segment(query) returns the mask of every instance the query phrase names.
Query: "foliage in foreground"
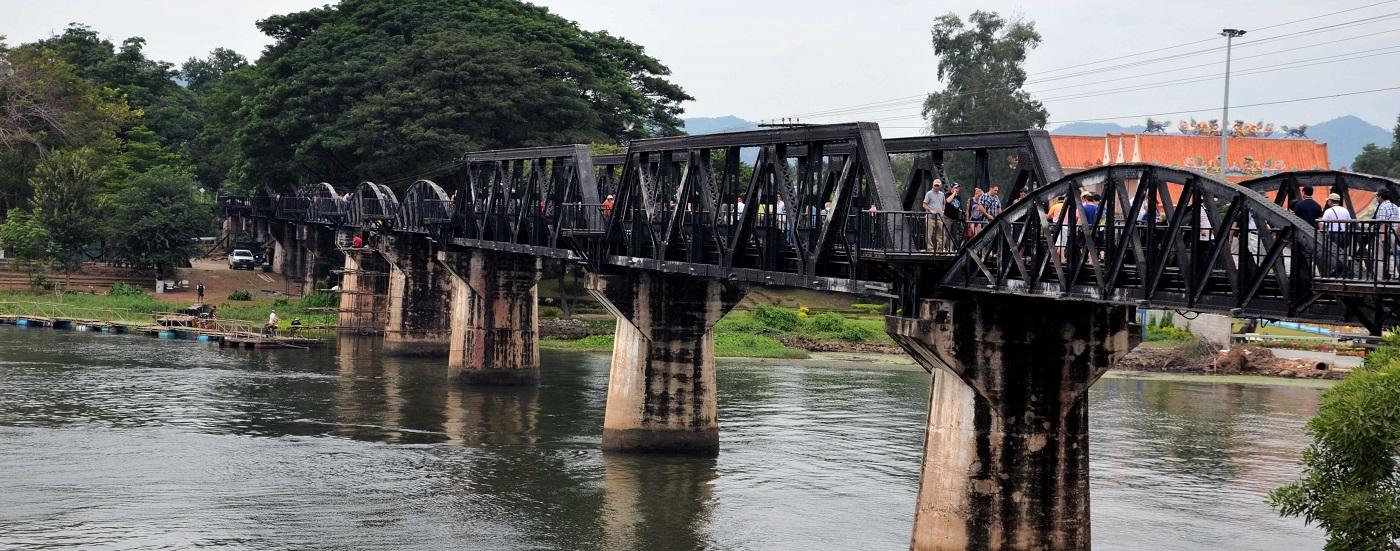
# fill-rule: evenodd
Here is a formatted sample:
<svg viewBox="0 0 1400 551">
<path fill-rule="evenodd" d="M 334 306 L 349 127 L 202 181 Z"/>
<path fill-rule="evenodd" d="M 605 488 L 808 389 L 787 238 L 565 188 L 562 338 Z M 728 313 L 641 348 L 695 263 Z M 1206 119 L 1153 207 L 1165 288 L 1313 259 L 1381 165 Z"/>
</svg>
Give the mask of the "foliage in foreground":
<svg viewBox="0 0 1400 551">
<path fill-rule="evenodd" d="M 821 341 L 837 340 L 851 342 L 888 342 L 888 336 L 882 331 L 883 321 L 850 319 L 833 312 L 825 312 L 804 319 L 794 310 L 777 306 L 759 305 L 747 313 L 736 311 L 729 314 L 715 326 L 718 333 L 750 334 L 774 337 L 782 336 L 806 338 Z"/>
<path fill-rule="evenodd" d="M 1275 490 L 1269 497 L 1270 504 L 1282 515 L 1302 518 L 1323 528 L 1328 534 L 1326 549 L 1330 551 L 1361 549 L 1400 549 L 1400 335 L 1391 335 L 1366 360 L 1363 366 L 1342 382 L 1324 393 L 1318 415 L 1309 422 L 1306 429 L 1315 441 L 1305 449 L 1301 462 L 1303 473 L 1301 480 Z"/>
</svg>

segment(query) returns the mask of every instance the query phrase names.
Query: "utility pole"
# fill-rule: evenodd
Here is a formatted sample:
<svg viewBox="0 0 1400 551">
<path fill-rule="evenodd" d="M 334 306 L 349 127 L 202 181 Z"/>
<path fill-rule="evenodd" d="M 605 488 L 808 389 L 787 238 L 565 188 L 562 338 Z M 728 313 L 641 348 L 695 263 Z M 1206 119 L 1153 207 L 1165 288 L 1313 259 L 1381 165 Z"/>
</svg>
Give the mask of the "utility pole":
<svg viewBox="0 0 1400 551">
<path fill-rule="evenodd" d="M 1223 179 L 1228 166 L 1227 157 L 1227 140 L 1230 128 L 1229 111 L 1229 90 L 1231 63 L 1231 53 L 1232 41 L 1234 37 L 1242 36 L 1246 34 L 1245 30 L 1225 28 L 1220 34 L 1227 38 L 1227 55 L 1225 73 L 1224 98 L 1222 119 L 1220 124 L 1221 138 L 1219 167 L 1221 172 L 1221 178 Z"/>
</svg>

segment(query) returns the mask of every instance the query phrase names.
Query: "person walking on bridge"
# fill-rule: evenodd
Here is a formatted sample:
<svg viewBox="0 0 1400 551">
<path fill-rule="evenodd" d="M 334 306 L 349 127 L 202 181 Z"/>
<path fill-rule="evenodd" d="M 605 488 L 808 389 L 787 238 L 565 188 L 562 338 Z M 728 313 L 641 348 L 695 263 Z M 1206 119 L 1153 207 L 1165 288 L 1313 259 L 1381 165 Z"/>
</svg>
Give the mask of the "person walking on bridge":
<svg viewBox="0 0 1400 551">
<path fill-rule="evenodd" d="M 1313 198 L 1314 188 L 1310 185 L 1301 187 L 1303 198 L 1292 205 L 1292 209 L 1293 213 L 1305 222 L 1310 229 L 1317 230 L 1317 220 L 1323 215 L 1323 208 Z"/>
<path fill-rule="evenodd" d="M 925 226 L 926 230 L 926 248 L 930 251 L 942 250 L 944 240 L 942 224 L 947 198 L 942 188 L 942 183 L 940 179 L 934 179 L 929 190 L 924 196 L 922 207 L 926 214 Z"/>
</svg>

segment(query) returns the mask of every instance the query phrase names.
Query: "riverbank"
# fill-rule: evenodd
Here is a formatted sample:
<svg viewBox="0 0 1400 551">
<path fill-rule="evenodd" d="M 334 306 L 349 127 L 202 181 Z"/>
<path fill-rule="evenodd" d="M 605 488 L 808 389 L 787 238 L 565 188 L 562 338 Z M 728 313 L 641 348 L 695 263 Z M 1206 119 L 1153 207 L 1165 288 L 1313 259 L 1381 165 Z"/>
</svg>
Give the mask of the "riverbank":
<svg viewBox="0 0 1400 551">
<path fill-rule="evenodd" d="M 159 299 L 138 289 L 118 286 L 115 290 L 106 294 L 75 292 L 30 293 L 19 291 L 0 291 L 0 315 L 11 315 L 47 318 L 65 318 L 109 322 L 151 323 L 155 317 L 174 314 L 186 307 L 194 306 L 193 300 L 187 303 L 174 303 Z M 219 320 L 240 321 L 260 325 L 266 321 L 271 312 L 277 312 L 282 330 L 289 328 L 291 320 L 300 319 L 303 328 L 334 328 L 336 321 L 336 296 L 329 293 L 317 293 L 296 299 L 254 295 L 250 293 L 247 300 L 232 300 L 206 294 L 206 303 L 215 307 Z"/>
</svg>

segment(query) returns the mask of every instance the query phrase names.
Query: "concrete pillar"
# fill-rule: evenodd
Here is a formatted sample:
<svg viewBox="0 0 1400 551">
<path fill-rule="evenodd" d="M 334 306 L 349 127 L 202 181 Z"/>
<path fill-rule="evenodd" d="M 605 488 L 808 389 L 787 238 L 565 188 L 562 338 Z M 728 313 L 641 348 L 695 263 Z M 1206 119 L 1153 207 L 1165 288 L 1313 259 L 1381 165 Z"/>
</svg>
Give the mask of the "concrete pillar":
<svg viewBox="0 0 1400 551">
<path fill-rule="evenodd" d="M 387 319 L 389 290 L 388 264 L 377 251 L 362 248 L 348 251 L 344 256 L 337 325 L 340 331 L 365 335 L 383 333 Z"/>
<path fill-rule="evenodd" d="M 1088 417 L 1087 389 L 1138 342 L 1131 324 L 1134 307 L 989 295 L 966 300 L 924 300 L 919 318 L 887 317 L 887 332 L 933 375 L 925 446 L 911 550 L 1089 549 L 1090 540 Z"/>
<path fill-rule="evenodd" d="M 723 281 L 636 270 L 616 275 L 590 275 L 587 290 L 618 318 L 604 421 L 603 444 L 604 450 L 717 454 L 719 444 L 712 326 L 746 294 L 746 288 Z"/>
<path fill-rule="evenodd" d="M 391 355 L 447 356 L 452 325 L 451 318 L 453 279 L 450 272 L 436 262 L 432 243 L 420 236 L 407 235 L 400 237 L 384 237 L 379 243 L 379 251 L 388 262 L 388 309 L 384 337 L 384 352 Z"/>
<path fill-rule="evenodd" d="M 535 385 L 539 379 L 537 285 L 541 275 L 539 259 L 531 256 L 484 250 L 470 250 L 459 252 L 442 251 L 438 255 L 438 261 L 453 274 L 448 375 L 468 385 Z"/>
</svg>

